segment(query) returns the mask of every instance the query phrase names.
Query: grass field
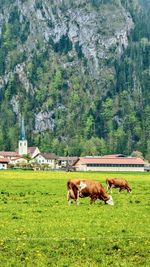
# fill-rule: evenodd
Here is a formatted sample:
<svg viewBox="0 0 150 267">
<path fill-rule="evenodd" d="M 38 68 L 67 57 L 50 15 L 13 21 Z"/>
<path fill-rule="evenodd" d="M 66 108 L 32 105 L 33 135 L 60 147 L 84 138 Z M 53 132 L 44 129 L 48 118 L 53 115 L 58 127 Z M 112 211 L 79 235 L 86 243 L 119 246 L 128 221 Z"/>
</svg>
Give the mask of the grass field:
<svg viewBox="0 0 150 267">
<path fill-rule="evenodd" d="M 82 267 L 129 266 L 150 266 L 150 173 L 77 173 L 13 171 L 0 171 L 0 266 L 3 267 L 11 266 L 18 267 L 22 266 L 33 267 L 37 266 Z M 98 201 L 94 205 L 89 205 L 90 199 L 80 199 L 80 205 L 77 206 L 73 204 L 69 207 L 66 200 L 66 181 L 70 178 L 89 178 L 99 180 L 106 188 L 105 179 L 109 177 L 122 177 L 128 180 L 133 190 L 132 195 L 126 192 L 118 193 L 118 189 L 113 189 L 113 197 L 115 205 L 111 206 Z"/>
</svg>

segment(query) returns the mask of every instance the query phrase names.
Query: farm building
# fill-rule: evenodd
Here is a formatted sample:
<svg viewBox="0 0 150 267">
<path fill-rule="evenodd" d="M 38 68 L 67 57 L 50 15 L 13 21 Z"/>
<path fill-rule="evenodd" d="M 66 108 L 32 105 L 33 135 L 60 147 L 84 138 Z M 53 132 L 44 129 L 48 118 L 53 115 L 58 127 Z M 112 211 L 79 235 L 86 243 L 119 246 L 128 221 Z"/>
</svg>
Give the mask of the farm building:
<svg viewBox="0 0 150 267">
<path fill-rule="evenodd" d="M 58 168 L 64 168 L 68 166 L 72 166 L 74 163 L 75 162 L 77 161 L 78 157 L 67 157 L 69 156 L 65 157 L 66 156 L 62 157 L 59 157 L 58 160 Z"/>
<path fill-rule="evenodd" d="M 141 158 L 129 157 L 119 157 L 105 156 L 103 157 L 80 157 L 73 165 L 76 171 L 124 171 L 134 171 L 143 172 L 144 170 L 144 166 L 145 162 Z"/>
</svg>

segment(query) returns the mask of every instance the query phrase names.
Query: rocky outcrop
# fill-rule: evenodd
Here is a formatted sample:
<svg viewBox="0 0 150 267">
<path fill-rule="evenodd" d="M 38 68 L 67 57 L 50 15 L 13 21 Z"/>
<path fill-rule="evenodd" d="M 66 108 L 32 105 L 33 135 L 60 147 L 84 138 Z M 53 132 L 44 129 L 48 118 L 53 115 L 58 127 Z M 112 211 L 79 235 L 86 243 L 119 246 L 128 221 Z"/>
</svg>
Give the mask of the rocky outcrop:
<svg viewBox="0 0 150 267">
<path fill-rule="evenodd" d="M 35 132 L 43 132 L 47 130 L 49 130 L 53 131 L 54 127 L 54 119 L 52 118 L 53 112 L 45 112 L 47 111 L 43 112 L 42 111 L 37 114 L 35 114 Z"/>
<path fill-rule="evenodd" d="M 30 33 L 23 47 L 29 53 L 36 48 L 36 43 L 40 37 L 46 45 L 50 39 L 55 43 L 59 43 L 63 36 L 68 36 L 74 47 L 77 42 L 80 46 L 85 57 L 92 65 L 97 72 L 99 68 L 101 60 L 108 57 L 109 49 L 111 46 L 119 47 L 119 54 L 122 53 L 122 47 L 126 48 L 128 44 L 128 39 L 127 37 L 129 32 L 133 26 L 133 22 L 129 13 L 121 6 L 117 7 L 114 5 L 102 5 L 97 9 L 90 5 L 90 1 L 76 1 L 75 5 L 67 3 L 69 1 L 57 1 L 51 5 L 48 1 L 32 1 L 28 0 L 26 1 L 14 1 L 10 9 L 14 7 L 18 9 L 20 16 L 20 23 L 29 22 Z M 3 13 L 0 14 L 1 24 L 8 21 L 8 9 L 4 8 Z"/>
<path fill-rule="evenodd" d="M 11 76 L 17 74 L 19 80 L 27 94 L 30 92 L 36 92 L 36 89 L 32 83 L 28 78 L 28 74 L 26 68 L 27 63 L 32 59 L 34 51 L 38 51 L 38 45 L 40 42 L 43 51 L 48 48 L 55 53 L 57 47 L 63 42 L 67 42 L 70 46 L 69 52 L 73 59 L 71 62 L 63 62 L 64 68 L 70 67 L 74 68 L 80 61 L 82 65 L 82 58 L 86 59 L 87 65 L 82 67 L 82 69 L 86 68 L 92 79 L 96 79 L 101 91 L 106 90 L 109 86 L 110 81 L 106 82 L 106 75 L 110 76 L 114 75 L 113 68 L 108 67 L 104 61 L 112 57 L 120 57 L 128 45 L 128 34 L 133 26 L 133 22 L 130 15 L 120 3 L 117 7 L 115 3 L 109 4 L 101 4 L 101 1 L 97 1 L 97 7 L 94 6 L 93 1 L 77 0 L 76 1 L 64 0 L 50 1 L 46 0 L 42 1 L 38 0 L 28 0 L 24 1 L 18 0 L 14 0 L 14 2 L 10 4 L 9 3 L 3 4 L 0 14 L 0 35 L 2 32 L 4 24 L 10 23 L 10 17 L 14 23 L 18 15 L 19 18 L 20 31 L 26 31 L 26 37 L 22 42 L 18 42 L 16 50 L 22 53 L 26 52 L 26 59 L 22 62 L 16 65 L 10 70 L 7 69 L 7 63 L 5 74 L 0 77 L 0 86 L 1 90 L 5 88 Z M 38 114 L 35 110 L 35 131 L 43 131 L 47 129 L 53 129 L 54 125 L 54 121 L 51 117 L 51 112 L 44 112 L 38 110 Z M 14 112 L 18 112 L 17 96 L 13 96 L 11 102 Z M 6 59 L 6 64 L 9 57 L 9 52 Z"/>
</svg>

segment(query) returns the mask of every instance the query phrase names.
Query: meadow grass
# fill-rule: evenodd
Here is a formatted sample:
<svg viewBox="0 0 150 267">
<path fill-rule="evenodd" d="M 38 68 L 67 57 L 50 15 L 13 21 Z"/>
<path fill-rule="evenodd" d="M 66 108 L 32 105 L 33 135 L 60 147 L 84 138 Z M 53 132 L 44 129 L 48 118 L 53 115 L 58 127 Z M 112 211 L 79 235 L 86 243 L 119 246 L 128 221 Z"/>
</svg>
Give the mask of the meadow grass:
<svg viewBox="0 0 150 267">
<path fill-rule="evenodd" d="M 4 267 L 11 266 L 17 267 L 24 266 L 30 267 L 39 266 L 39 267 L 46 266 L 75 267 L 79 266 L 84 267 L 127 266 L 150 266 L 150 174 L 146 173 L 78 173 L 52 172 L 12 171 L 0 171 L 0 266 Z M 110 206 L 98 201 L 93 205 L 89 205 L 90 199 L 80 199 L 80 206 L 73 204 L 69 207 L 66 198 L 66 183 L 69 178 L 82 178 L 99 180 L 106 187 L 105 180 L 109 177 L 122 177 L 128 180 L 130 185 L 133 189 L 133 193 L 129 194 L 126 192 L 118 193 L 118 189 L 114 189 L 112 194 L 115 205 Z"/>
</svg>

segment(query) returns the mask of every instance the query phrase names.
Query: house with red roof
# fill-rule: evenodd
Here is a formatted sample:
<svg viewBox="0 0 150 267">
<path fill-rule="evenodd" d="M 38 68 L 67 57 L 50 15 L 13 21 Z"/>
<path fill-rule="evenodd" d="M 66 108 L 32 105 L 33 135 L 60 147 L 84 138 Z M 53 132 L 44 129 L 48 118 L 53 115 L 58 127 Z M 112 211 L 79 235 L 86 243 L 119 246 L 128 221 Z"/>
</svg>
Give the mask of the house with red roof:
<svg viewBox="0 0 150 267">
<path fill-rule="evenodd" d="M 13 159 L 17 157 L 18 157 L 18 152 L 14 151 L 0 151 L 0 158 L 7 158 L 9 160 Z"/>
<path fill-rule="evenodd" d="M 9 162 L 10 161 L 6 158 L 0 158 L 0 170 L 6 170 Z"/>
<path fill-rule="evenodd" d="M 119 171 L 123 172 L 127 171 L 132 172 L 132 171 L 136 172 L 143 172 L 144 170 L 145 163 L 143 159 L 134 157 L 116 157 L 111 156 L 107 155 L 109 156 L 99 157 L 82 157 L 78 158 L 76 162 L 73 165 L 76 171 L 113 171 L 117 172 Z"/>
</svg>

